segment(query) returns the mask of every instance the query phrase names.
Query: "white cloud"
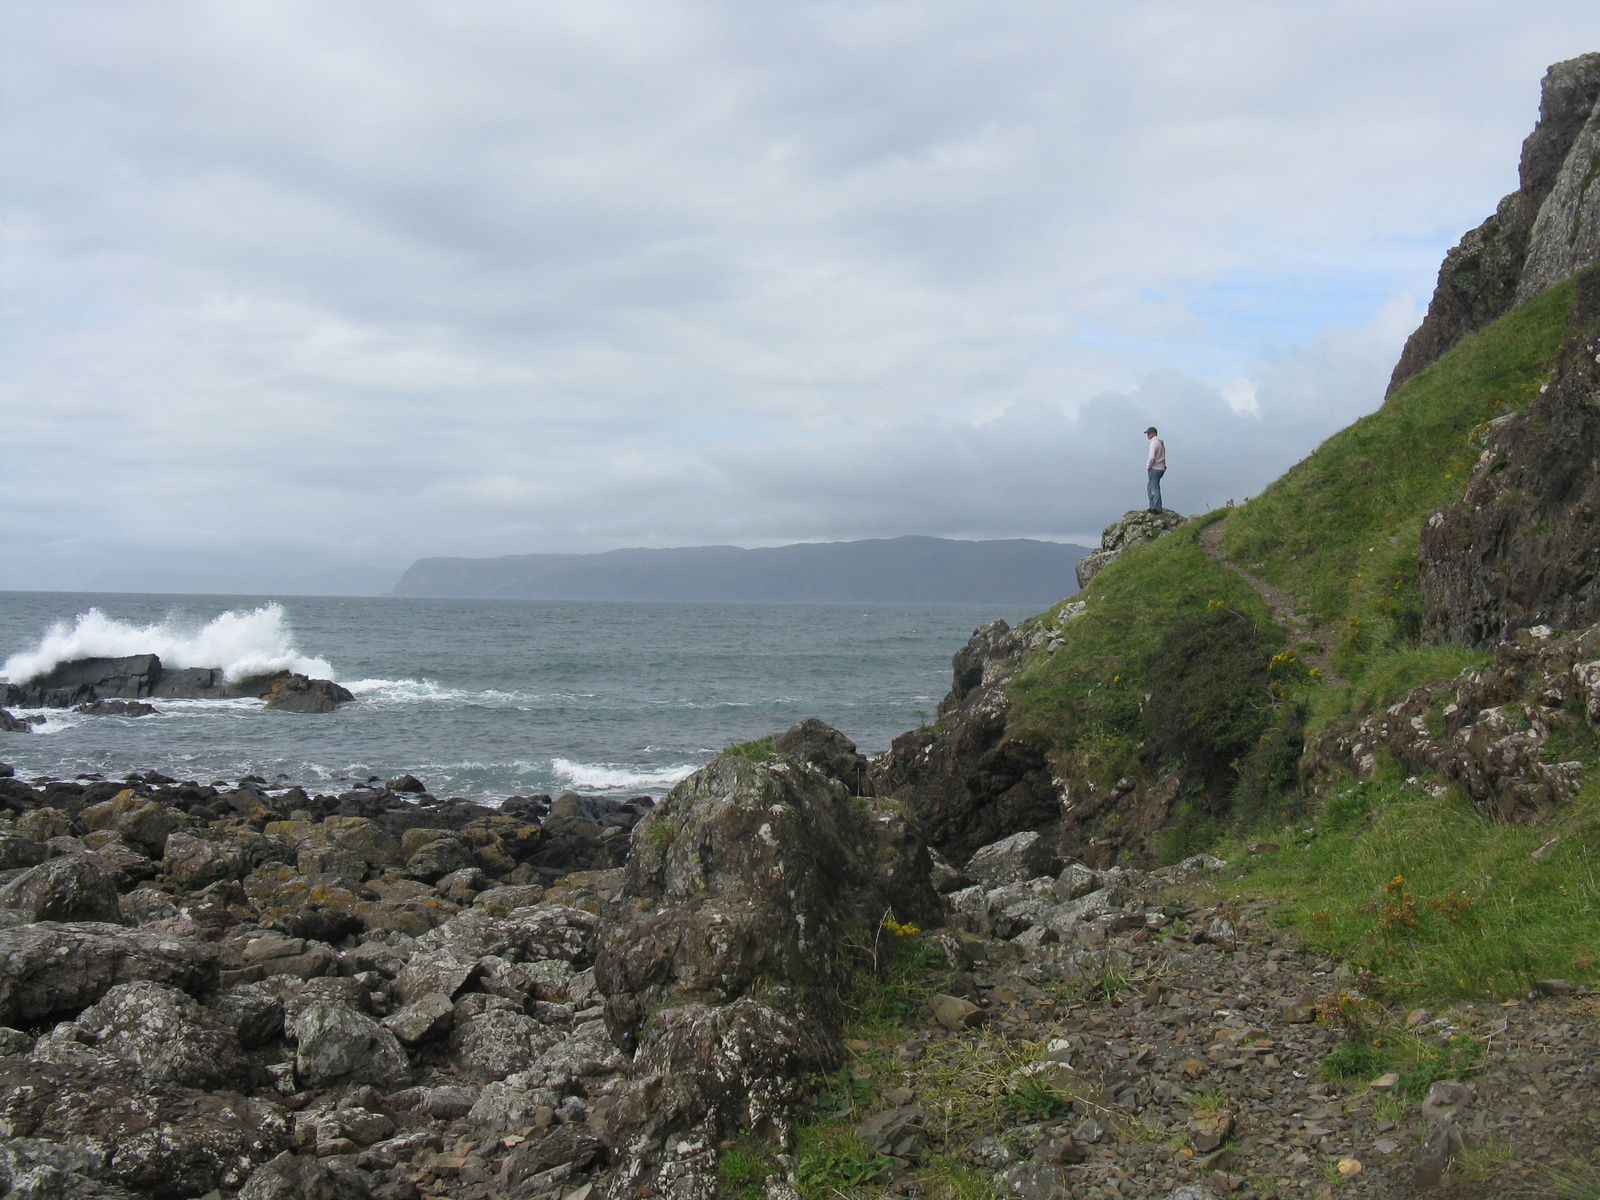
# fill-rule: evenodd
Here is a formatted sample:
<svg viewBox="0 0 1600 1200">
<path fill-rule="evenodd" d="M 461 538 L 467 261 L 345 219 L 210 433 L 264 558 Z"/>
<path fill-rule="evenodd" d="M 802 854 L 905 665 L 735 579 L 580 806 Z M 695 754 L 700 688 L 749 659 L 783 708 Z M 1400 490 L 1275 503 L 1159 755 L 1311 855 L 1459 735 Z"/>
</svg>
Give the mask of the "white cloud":
<svg viewBox="0 0 1600 1200">
<path fill-rule="evenodd" d="M 1142 424 L 1172 426 L 1169 498 L 1187 508 L 1249 492 L 1377 398 L 1444 248 L 1510 188 L 1545 64 L 1593 48 L 1589 5 L 1280 3 L 750 4 L 603 0 L 542 5 L 114 3 L 91 0 L 14 0 L 0 11 L 0 246 L 8 340 L 0 359 L 6 486 L 0 490 L 0 586 L 71 586 L 112 566 L 405 563 L 413 557 L 926 532 L 1084 536 L 1138 500 Z"/>
</svg>

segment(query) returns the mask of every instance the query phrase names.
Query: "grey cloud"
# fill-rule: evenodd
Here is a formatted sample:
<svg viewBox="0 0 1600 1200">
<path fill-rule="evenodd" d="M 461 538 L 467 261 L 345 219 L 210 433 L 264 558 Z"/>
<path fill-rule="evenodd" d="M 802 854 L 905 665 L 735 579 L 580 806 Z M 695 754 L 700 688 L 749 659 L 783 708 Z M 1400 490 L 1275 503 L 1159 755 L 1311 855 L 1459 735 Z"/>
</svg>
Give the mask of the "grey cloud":
<svg viewBox="0 0 1600 1200">
<path fill-rule="evenodd" d="M 1390 361 L 1444 248 L 1509 189 L 1546 63 L 1591 48 L 1589 4 L 1447 4 L 1286 6 L 1275 2 L 811 4 L 610 0 L 575 5 L 253 4 L 15 0 L 0 10 L 0 247 L 9 338 L 0 355 L 6 479 L 0 495 L 0 586 L 73 586 L 119 564 L 281 564 L 284 571 L 404 565 L 412 557 L 909 533 L 1083 537 L 1138 498 L 1139 427 L 1172 426 L 1172 500 L 1190 508 L 1249 492 L 1377 398 Z M 1296 342 L 1273 348 L 1277 316 L 1219 300 L 1224 289 L 1261 277 L 1311 296 Z M 1260 413 L 1235 414 L 1218 389 L 1252 379 Z"/>
</svg>

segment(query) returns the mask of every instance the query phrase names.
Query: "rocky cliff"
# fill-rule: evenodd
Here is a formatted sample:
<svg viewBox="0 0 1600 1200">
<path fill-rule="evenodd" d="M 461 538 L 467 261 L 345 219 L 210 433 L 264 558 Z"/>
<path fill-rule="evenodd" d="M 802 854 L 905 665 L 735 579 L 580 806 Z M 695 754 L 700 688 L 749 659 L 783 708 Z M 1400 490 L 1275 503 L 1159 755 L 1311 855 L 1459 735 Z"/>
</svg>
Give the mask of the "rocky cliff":
<svg viewBox="0 0 1600 1200">
<path fill-rule="evenodd" d="M 1501 201 L 1494 215 L 1465 235 L 1446 257 L 1424 322 L 1410 337 L 1390 380 L 1390 392 L 1466 337 L 1553 284 L 1600 258 L 1600 187 L 1595 186 L 1600 157 L 1600 54 L 1588 54 L 1552 66 L 1543 80 L 1539 121 L 1523 145 L 1519 173 L 1520 187 Z"/>
<path fill-rule="evenodd" d="M 1426 636 L 1437 642 L 1471 646 L 1490 646 L 1517 630 L 1543 624 L 1570 629 L 1600 621 L 1600 465 L 1594 454 L 1600 442 L 1600 269 L 1589 269 L 1576 282 L 1569 333 L 1548 383 L 1527 411 L 1509 413 L 1490 422 L 1477 436 L 1478 455 L 1462 499 L 1431 514 L 1423 530 L 1418 559 Z"/>
</svg>

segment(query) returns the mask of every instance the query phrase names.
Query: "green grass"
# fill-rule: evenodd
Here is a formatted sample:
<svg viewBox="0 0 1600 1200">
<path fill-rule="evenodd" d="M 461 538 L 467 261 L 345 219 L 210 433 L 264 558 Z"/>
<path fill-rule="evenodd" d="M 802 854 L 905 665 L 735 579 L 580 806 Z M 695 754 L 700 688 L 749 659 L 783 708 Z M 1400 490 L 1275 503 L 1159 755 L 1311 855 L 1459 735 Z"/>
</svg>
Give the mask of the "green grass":
<svg viewBox="0 0 1600 1200">
<path fill-rule="evenodd" d="M 766 762 L 777 752 L 772 737 L 765 737 L 728 746 L 720 753 L 740 757 L 752 762 Z"/>
<path fill-rule="evenodd" d="M 1391 778 L 1337 785 L 1325 796 L 1314 824 L 1277 830 L 1259 828 L 1243 833 L 1221 853 L 1245 865 L 1237 881 L 1250 891 L 1282 900 L 1281 917 L 1298 927 L 1311 945 L 1372 971 L 1376 987 L 1392 996 L 1482 997 L 1523 994 L 1536 978 L 1566 978 L 1575 983 L 1600 983 L 1600 784 L 1591 784 L 1553 820 L 1537 826 L 1508 825 L 1484 817 L 1452 790 L 1439 797 Z M 1244 845 L 1265 835 L 1281 848 L 1253 858 Z M 1538 859 L 1531 855 L 1559 834 L 1559 839 Z"/>
<path fill-rule="evenodd" d="M 1076 598 L 1088 601 L 1088 611 L 1060 627 L 1061 648 L 1053 653 L 1035 653 L 1025 669 L 1006 687 L 1013 704 L 1009 718 L 1011 733 L 1048 744 L 1059 767 L 1107 784 L 1136 769 L 1137 752 L 1146 735 L 1142 708 L 1145 696 L 1155 685 L 1148 664 L 1178 620 L 1223 611 L 1238 613 L 1281 643 L 1281 636 L 1257 594 L 1231 571 L 1207 558 L 1196 541 L 1202 522 L 1193 522 L 1158 541 L 1127 550 Z M 1059 607 L 1040 618 L 1054 623 Z"/>
<path fill-rule="evenodd" d="M 1525 408 L 1538 393 L 1567 329 L 1574 291 L 1571 282 L 1552 289 L 1460 344 L 1396 390 L 1381 409 L 1342 430 L 1229 517 L 1221 545 L 1229 558 L 1291 593 L 1330 637 L 1337 669 L 1356 678 L 1377 658 L 1414 640 L 1421 624 L 1416 559 L 1422 524 L 1431 510 L 1459 498 L 1478 452 L 1471 438 L 1489 419 Z"/>
<path fill-rule="evenodd" d="M 750 1135 L 745 1135 L 724 1146 L 718 1162 L 718 1195 L 721 1200 L 765 1200 L 765 1179 L 770 1175 L 782 1173 L 769 1143 Z"/>
</svg>

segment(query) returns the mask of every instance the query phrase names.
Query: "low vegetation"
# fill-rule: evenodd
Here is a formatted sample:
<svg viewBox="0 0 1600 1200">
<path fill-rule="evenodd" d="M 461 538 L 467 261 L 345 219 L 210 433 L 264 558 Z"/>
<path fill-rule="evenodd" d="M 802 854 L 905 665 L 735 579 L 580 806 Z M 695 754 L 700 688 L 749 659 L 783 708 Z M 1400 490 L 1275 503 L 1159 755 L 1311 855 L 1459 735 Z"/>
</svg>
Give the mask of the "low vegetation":
<svg viewBox="0 0 1600 1200">
<path fill-rule="evenodd" d="M 1547 379 L 1571 311 L 1572 285 L 1552 289 L 1464 342 L 1401 387 L 1378 411 L 1346 428 L 1245 505 L 1205 515 L 1155 543 L 1127 550 L 1085 589 L 1086 611 L 1063 621 L 1061 607 L 1046 614 L 1057 648 L 1037 650 L 1011 685 L 1013 732 L 1048 745 L 1056 772 L 1109 786 L 1124 775 L 1149 780 L 1175 769 L 1183 773 L 1180 800 L 1150 848 L 1162 862 L 1214 847 L 1237 864 L 1231 884 L 1283 899 L 1282 914 L 1312 943 L 1364 967 L 1372 983 L 1397 995 L 1512 995 L 1540 977 L 1600 980 L 1600 892 L 1591 851 L 1600 828 L 1600 783 L 1592 784 L 1549 825 L 1509 827 L 1478 814 L 1457 792 L 1388 768 L 1363 781 L 1332 779 L 1311 794 L 1302 754 L 1323 732 L 1388 706 L 1410 689 L 1486 663 L 1485 652 L 1422 643 L 1416 555 L 1427 513 L 1460 496 L 1489 421 L 1527 406 Z M 1224 518 L 1221 552 L 1231 562 L 1287 592 L 1314 631 L 1316 646 L 1292 645 L 1255 591 L 1228 566 L 1205 556 L 1200 531 Z M 1301 658 L 1309 648 L 1326 650 L 1347 686 L 1329 687 Z M 1570 747 L 1568 757 L 1600 766 L 1593 744 Z"/>
</svg>

